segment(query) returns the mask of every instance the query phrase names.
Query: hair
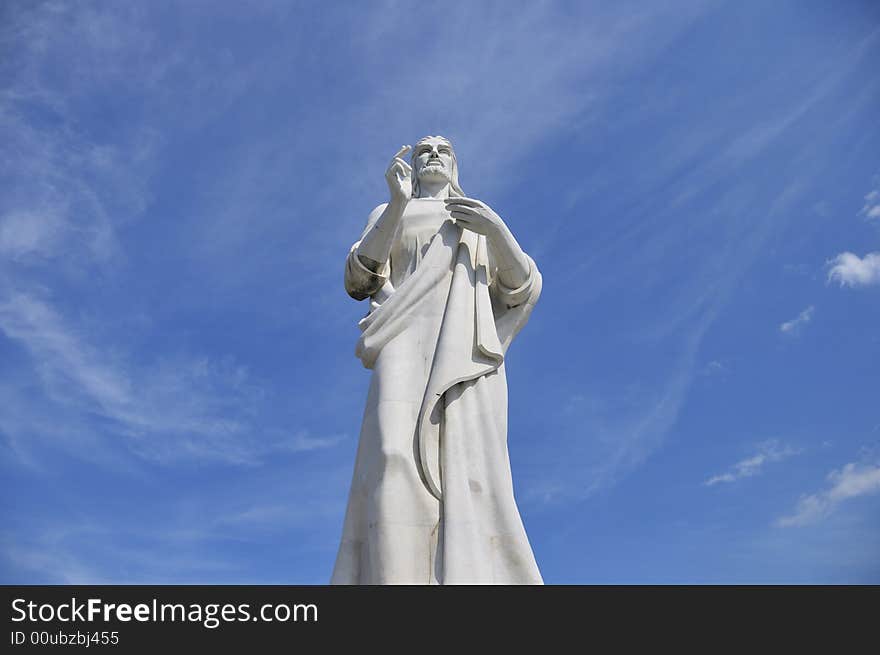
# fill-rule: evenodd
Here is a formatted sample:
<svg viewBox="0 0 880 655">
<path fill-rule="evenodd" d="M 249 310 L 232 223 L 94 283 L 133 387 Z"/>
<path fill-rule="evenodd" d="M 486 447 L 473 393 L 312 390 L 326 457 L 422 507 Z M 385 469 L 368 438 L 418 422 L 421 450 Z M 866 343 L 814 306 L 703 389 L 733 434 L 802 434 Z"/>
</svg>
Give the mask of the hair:
<svg viewBox="0 0 880 655">
<path fill-rule="evenodd" d="M 450 140 L 440 135 L 434 136 L 429 135 L 422 138 L 414 146 L 411 157 L 411 165 L 415 171 L 417 153 L 421 145 L 430 139 L 441 139 L 449 146 L 452 153 L 452 167 L 449 185 L 449 197 L 467 197 L 461 188 L 458 179 L 458 170 L 457 161 L 454 148 Z M 417 175 L 413 177 L 412 192 L 412 197 L 419 198 L 420 189 Z"/>
</svg>

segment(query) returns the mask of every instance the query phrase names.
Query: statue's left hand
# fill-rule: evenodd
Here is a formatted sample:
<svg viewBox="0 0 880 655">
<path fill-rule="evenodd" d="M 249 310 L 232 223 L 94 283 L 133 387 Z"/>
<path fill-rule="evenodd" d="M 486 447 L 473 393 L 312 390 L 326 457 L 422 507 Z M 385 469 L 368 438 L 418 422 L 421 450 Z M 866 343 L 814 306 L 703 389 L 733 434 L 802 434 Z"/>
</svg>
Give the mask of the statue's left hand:
<svg viewBox="0 0 880 655">
<path fill-rule="evenodd" d="M 498 269 L 498 276 L 506 286 L 516 290 L 528 281 L 530 273 L 529 259 L 522 250 L 500 216 L 483 202 L 467 198 L 447 198 L 445 202 L 446 208 L 459 225 L 473 232 L 486 236 L 490 247 L 494 251 Z"/>
<path fill-rule="evenodd" d="M 446 208 L 459 225 L 473 232 L 493 238 L 499 235 L 504 229 L 504 223 L 500 216 L 484 203 L 478 200 L 467 198 L 458 197 L 445 199 Z"/>
</svg>

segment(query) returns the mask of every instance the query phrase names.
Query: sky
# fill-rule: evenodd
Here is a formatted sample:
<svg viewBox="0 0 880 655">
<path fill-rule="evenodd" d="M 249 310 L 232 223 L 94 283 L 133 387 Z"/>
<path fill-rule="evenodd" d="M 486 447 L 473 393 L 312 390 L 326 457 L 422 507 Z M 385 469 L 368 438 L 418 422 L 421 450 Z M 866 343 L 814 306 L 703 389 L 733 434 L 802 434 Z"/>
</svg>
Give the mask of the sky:
<svg viewBox="0 0 880 655">
<path fill-rule="evenodd" d="M 343 262 L 372 208 L 387 199 L 384 169 L 398 148 L 431 133 L 450 137 L 456 149 L 462 188 L 500 214 L 544 275 L 542 297 L 507 356 L 510 455 L 516 499 L 546 583 L 880 583 L 880 5 L 869 0 L 649 2 L 149 2 L 3 2 L 0 14 L 0 580 L 6 584 L 135 583 L 326 584 L 335 561 L 369 377 L 353 353 L 365 305 L 343 291 Z"/>
</svg>

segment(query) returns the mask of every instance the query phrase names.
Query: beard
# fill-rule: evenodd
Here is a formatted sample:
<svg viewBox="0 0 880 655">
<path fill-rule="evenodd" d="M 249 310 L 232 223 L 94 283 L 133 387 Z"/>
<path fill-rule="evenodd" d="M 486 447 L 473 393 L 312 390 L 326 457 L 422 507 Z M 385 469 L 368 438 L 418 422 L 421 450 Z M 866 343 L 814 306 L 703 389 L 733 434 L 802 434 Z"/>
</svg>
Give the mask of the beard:
<svg viewBox="0 0 880 655">
<path fill-rule="evenodd" d="M 418 174 L 419 180 L 423 180 L 433 182 L 451 182 L 451 173 L 441 164 L 439 165 L 427 165 L 420 169 Z"/>
</svg>

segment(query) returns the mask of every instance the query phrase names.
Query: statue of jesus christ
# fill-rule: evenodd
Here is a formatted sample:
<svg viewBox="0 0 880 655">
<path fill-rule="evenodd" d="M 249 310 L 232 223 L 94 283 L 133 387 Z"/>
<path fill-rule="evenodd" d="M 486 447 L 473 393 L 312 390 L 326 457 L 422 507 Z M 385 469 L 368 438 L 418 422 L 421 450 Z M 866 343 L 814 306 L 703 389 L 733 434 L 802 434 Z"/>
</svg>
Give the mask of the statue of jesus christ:
<svg viewBox="0 0 880 655">
<path fill-rule="evenodd" d="M 514 498 L 507 444 L 507 390 L 504 359 L 508 345 L 526 322 L 541 290 L 541 277 L 533 260 L 522 250 L 504 221 L 485 203 L 466 197 L 459 184 L 457 162 L 450 140 L 432 135 L 399 150 L 385 172 L 391 201 L 372 210 L 361 238 L 350 249 L 345 268 L 345 288 L 356 300 L 370 299 L 370 312 L 358 323 L 362 333 L 355 352 L 372 374 L 341 541 L 332 577 L 333 584 L 539 584 L 543 583 Z"/>
</svg>

